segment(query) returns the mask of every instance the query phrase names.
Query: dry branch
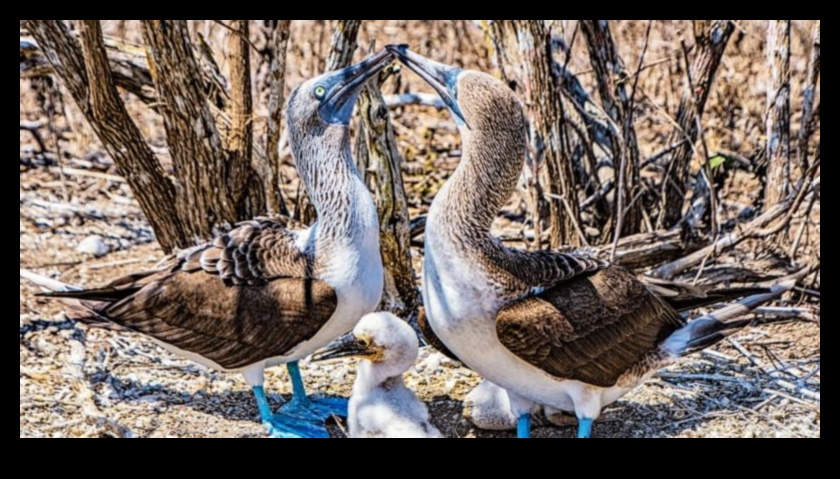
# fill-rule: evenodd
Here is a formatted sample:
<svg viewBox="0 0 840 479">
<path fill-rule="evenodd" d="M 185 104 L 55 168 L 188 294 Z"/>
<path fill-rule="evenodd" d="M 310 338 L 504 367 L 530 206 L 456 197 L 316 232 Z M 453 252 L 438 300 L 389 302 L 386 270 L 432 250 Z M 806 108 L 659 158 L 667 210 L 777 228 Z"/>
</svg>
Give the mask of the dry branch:
<svg viewBox="0 0 840 479">
<path fill-rule="evenodd" d="M 683 189 L 688 183 L 690 161 L 694 153 L 694 145 L 700 134 L 698 118 L 701 119 L 719 67 L 730 38 L 735 28 L 733 22 L 726 20 L 718 20 L 711 22 L 695 21 L 695 40 L 694 53 L 689 76 L 693 81 L 695 90 L 686 87 L 679 107 L 677 118 L 678 127 L 672 132 L 669 144 L 679 144 L 670 159 L 667 176 L 663 183 L 664 203 L 658 223 L 660 228 L 669 228 L 677 224 L 681 219 L 686 193 Z"/>
<path fill-rule="evenodd" d="M 591 63 L 596 74 L 598 89 L 605 111 L 612 121 L 621 128 L 620 135 L 611 142 L 613 161 L 615 163 L 619 186 L 617 191 L 613 225 L 618 237 L 639 232 L 642 220 L 641 203 L 636 202 L 632 207 L 628 207 L 629 201 L 635 198 L 640 188 L 639 174 L 640 154 L 635 129 L 633 125 L 633 101 L 627 85 L 628 77 L 607 21 L 603 20 L 581 20 L 581 28 L 587 40 Z"/>
<path fill-rule="evenodd" d="M 402 178 L 402 162 L 388 110 L 377 82 L 372 81 L 362 92 L 358 101 L 358 108 L 361 119 L 361 126 L 356 152 L 361 172 L 365 172 L 375 196 L 379 215 L 381 252 L 385 269 L 385 284 L 382 308 L 410 321 L 416 317 L 419 300 L 411 254 L 411 228 L 407 200 Z M 380 76 L 380 82 L 386 78 L 387 71 Z"/>
<path fill-rule="evenodd" d="M 803 112 L 798 139 L 798 168 L 804 169 L 809 167 L 808 161 L 809 157 L 809 142 L 814 132 L 815 124 L 814 125 L 815 112 L 814 105 L 816 97 L 817 84 L 820 76 L 820 21 L 817 21 L 814 36 L 812 50 L 809 62 L 808 75 L 806 83 L 802 93 L 803 97 Z M 817 109 L 817 113 L 816 118 L 820 117 Z"/>
<path fill-rule="evenodd" d="M 176 216 L 174 188 L 135 124 L 128 115 L 115 87 L 98 22 L 91 21 L 83 22 L 81 32 L 85 54 L 62 21 L 26 21 L 27 27 L 39 44 L 53 53 L 47 57 L 99 138 L 105 146 L 133 190 L 138 201 L 149 220 L 162 247 L 168 251 L 184 242 L 187 236 L 178 222 L 173 220 Z M 88 78 L 97 78 L 96 82 L 90 82 Z"/>
<path fill-rule="evenodd" d="M 786 20 L 771 21 L 768 30 L 767 55 L 772 77 L 772 83 L 768 92 L 768 109 L 766 129 L 767 133 L 767 153 L 768 167 L 765 188 L 765 201 L 768 206 L 775 206 L 788 195 L 791 187 L 791 176 L 793 172 L 791 162 L 791 147 L 790 107 L 791 91 L 790 72 L 791 22 Z"/>
<path fill-rule="evenodd" d="M 278 20 L 274 23 L 271 35 L 271 44 L 268 48 L 272 51 L 270 59 L 268 78 L 268 122 L 266 142 L 266 157 L 267 167 L 263 177 L 268 212 L 289 215 L 281 191 L 280 158 L 279 151 L 282 128 L 282 117 L 285 100 L 285 79 L 287 50 L 290 33 L 290 20 Z"/>
<path fill-rule="evenodd" d="M 361 24 L 361 20 L 339 20 L 335 28 L 334 27 L 331 43 L 331 51 L 327 63 L 326 71 L 332 71 L 349 66 L 352 62 L 353 55 L 357 47 L 357 40 L 358 34 Z"/>
<path fill-rule="evenodd" d="M 652 275 L 659 278 L 671 280 L 676 276 L 716 255 L 733 248 L 749 239 L 767 237 L 777 234 L 787 226 L 809 193 L 813 193 L 818 187 L 818 182 L 812 178 L 819 167 L 818 163 L 813 166 L 804 179 L 800 183 L 799 190 L 780 203 L 771 208 L 759 217 L 729 233 L 723 235 L 713 244 L 676 261 L 662 266 L 655 270 Z"/>
<path fill-rule="evenodd" d="M 232 175 L 236 183 L 243 184 L 249 171 L 247 164 L 251 157 L 253 145 L 253 105 L 248 44 L 249 29 L 247 21 L 236 21 L 233 32 L 229 35 L 228 58 L 230 67 L 231 95 L 230 115 L 232 125 L 227 139 L 228 147 L 231 153 L 231 163 Z"/>
<path fill-rule="evenodd" d="M 223 148 L 220 135 L 205 94 L 200 88 L 201 69 L 193 51 L 186 20 L 144 20 L 142 24 L 158 95 L 161 102 L 159 110 L 162 115 L 175 170 L 179 179 L 176 203 L 179 216 L 186 224 L 189 232 L 198 240 L 206 240 L 212 237 L 216 228 L 239 221 L 237 214 L 238 194 L 245 190 L 245 182 L 240 174 L 241 161 L 231 165 L 226 164 L 228 154 Z"/>
<path fill-rule="evenodd" d="M 582 244 L 578 234 L 579 226 L 579 206 L 574 169 L 570 158 L 568 140 L 564 125 L 565 112 L 561 97 L 556 94 L 559 90 L 559 82 L 554 73 L 550 34 L 544 22 L 540 20 L 514 20 L 510 21 L 517 36 L 519 49 L 523 57 L 523 69 L 525 77 L 527 103 L 530 109 L 533 123 L 533 141 L 536 158 L 542 160 L 546 166 L 549 177 L 548 192 L 550 208 L 551 248 L 558 248 L 564 245 L 577 246 Z"/>
</svg>

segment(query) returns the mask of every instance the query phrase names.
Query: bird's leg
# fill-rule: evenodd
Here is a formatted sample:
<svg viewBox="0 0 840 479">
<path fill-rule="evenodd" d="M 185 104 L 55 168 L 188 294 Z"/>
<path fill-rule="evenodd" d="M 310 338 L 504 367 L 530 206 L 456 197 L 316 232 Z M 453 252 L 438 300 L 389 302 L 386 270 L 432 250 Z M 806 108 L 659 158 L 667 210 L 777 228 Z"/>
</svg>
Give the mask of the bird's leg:
<svg viewBox="0 0 840 479">
<path fill-rule="evenodd" d="M 593 419 L 579 419 L 579 429 L 578 438 L 587 439 L 591 438 L 592 431 L 593 425 Z"/>
<path fill-rule="evenodd" d="M 272 416 L 273 415 L 267 398 L 263 386 L 256 386 L 252 389 L 255 396 L 257 404 L 261 419 L 263 423 L 270 423 Z"/>
<path fill-rule="evenodd" d="M 285 414 L 313 421 L 322 422 L 333 416 L 347 417 L 347 399 L 319 398 L 311 398 L 307 394 L 298 363 L 294 362 L 286 365 L 292 380 L 293 390 L 293 399 L 281 408 L 281 412 Z"/>
<path fill-rule="evenodd" d="M 281 439 L 310 438 L 328 438 L 330 437 L 326 430 L 317 424 L 307 420 L 282 414 L 273 415 L 266 395 L 263 386 L 254 386 L 253 390 L 257 403 L 261 419 L 268 431 L 271 437 Z"/>
<path fill-rule="evenodd" d="M 531 420 L 530 412 L 519 417 L 517 423 L 517 437 L 520 439 L 530 439 Z"/>
</svg>

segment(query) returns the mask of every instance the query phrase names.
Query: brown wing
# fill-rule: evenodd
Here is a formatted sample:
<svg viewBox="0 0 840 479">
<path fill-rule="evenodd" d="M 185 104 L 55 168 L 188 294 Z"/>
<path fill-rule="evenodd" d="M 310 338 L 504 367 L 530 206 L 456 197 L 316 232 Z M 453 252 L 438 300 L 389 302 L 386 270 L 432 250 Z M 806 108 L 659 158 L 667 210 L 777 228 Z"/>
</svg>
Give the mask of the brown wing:
<svg viewBox="0 0 840 479">
<path fill-rule="evenodd" d="M 314 336 L 332 316 L 337 306 L 337 298 L 334 290 L 324 282 L 309 279 L 283 278 L 255 286 L 228 287 L 218 278 L 210 275 L 185 273 L 181 272 L 150 283 L 138 292 L 119 302 L 105 305 L 96 311 L 99 315 L 129 330 L 143 334 L 186 351 L 205 357 L 226 369 L 238 369 L 274 357 L 285 356 L 296 346 Z"/>
<path fill-rule="evenodd" d="M 606 262 L 583 255 L 562 253 L 551 251 L 540 251 L 530 252 L 507 248 L 493 238 L 482 250 L 483 257 L 476 259 L 488 272 L 489 276 L 497 285 L 510 294 L 519 294 L 530 296 L 582 276 L 588 276 L 609 266 Z"/>
<path fill-rule="evenodd" d="M 589 276 L 580 276 L 536 296 L 518 301 L 502 309 L 497 316 L 497 333 L 502 344 L 521 359 L 557 378 L 579 381 L 599 387 L 613 387 L 622 375 L 641 362 L 666 338 L 684 324 L 680 316 L 651 292 L 629 272 L 621 267 L 611 266 Z"/>
<path fill-rule="evenodd" d="M 103 289 L 52 293 L 53 297 L 76 299 L 80 304 L 68 314 L 74 319 L 96 325 L 106 323 L 149 336 L 159 341 L 207 358 L 225 369 L 238 369 L 270 358 L 287 355 L 296 346 L 313 337 L 333 315 L 337 306 L 337 297 L 330 285 L 312 278 L 312 259 L 294 246 L 295 235 L 285 229 L 283 223 L 270 219 L 258 219 L 238 226 L 212 243 L 189 250 L 165 260 L 153 270 L 120 278 Z"/>
<path fill-rule="evenodd" d="M 239 225 L 228 233 L 217 237 L 214 241 L 203 246 L 186 251 L 178 257 L 183 271 L 192 272 L 200 270 L 217 275 L 230 285 L 257 285 L 276 278 L 312 278 L 312 257 L 295 246 L 296 235 L 287 229 L 288 222 L 280 221 L 276 218 L 260 218 Z"/>
</svg>

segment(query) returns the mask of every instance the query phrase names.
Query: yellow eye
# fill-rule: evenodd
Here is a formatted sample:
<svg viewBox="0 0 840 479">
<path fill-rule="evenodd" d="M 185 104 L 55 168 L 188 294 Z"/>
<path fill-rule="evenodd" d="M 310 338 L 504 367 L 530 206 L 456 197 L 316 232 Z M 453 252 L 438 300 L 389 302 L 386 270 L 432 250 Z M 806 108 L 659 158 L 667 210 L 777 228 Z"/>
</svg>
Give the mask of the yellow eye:
<svg viewBox="0 0 840 479">
<path fill-rule="evenodd" d="M 324 86 L 319 85 L 314 88 L 314 94 L 318 99 L 322 99 L 326 93 L 326 90 Z"/>
</svg>

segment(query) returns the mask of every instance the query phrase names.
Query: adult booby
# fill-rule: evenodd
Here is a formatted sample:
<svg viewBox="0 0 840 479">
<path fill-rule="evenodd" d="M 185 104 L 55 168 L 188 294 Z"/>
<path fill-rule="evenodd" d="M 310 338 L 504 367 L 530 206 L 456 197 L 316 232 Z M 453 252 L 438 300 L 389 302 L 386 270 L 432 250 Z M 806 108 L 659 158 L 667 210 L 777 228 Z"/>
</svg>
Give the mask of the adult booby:
<svg viewBox="0 0 840 479">
<path fill-rule="evenodd" d="M 320 219 L 309 229 L 293 230 L 277 219 L 258 219 L 242 224 L 211 242 L 169 257 L 153 270 L 124 277 L 99 290 L 62 289 L 48 295 L 70 301 L 69 316 L 82 322 L 101 324 L 146 335 L 169 350 L 215 370 L 243 373 L 256 397 L 260 415 L 274 437 L 329 437 L 323 421 L 333 414 L 346 415 L 346 401 L 308 398 L 297 362 L 351 330 L 362 316 L 375 310 L 380 301 L 384 279 L 379 243 L 378 215 L 371 195 L 359 175 L 351 154 L 349 122 L 359 93 L 368 80 L 393 61 L 390 53 L 384 51 L 352 66 L 308 80 L 291 93 L 287 109 L 288 135 L 298 171 Z M 263 388 L 265 368 L 286 363 L 293 383 L 294 398 L 273 415 Z"/>
<path fill-rule="evenodd" d="M 592 424 L 605 408 L 639 386 L 656 371 L 686 355 L 707 348 L 747 325 L 749 321 L 722 321 L 713 317 L 687 323 L 676 310 L 624 268 L 584 256 L 548 251 L 527 252 L 508 248 L 490 234 L 492 220 L 513 192 L 524 163 L 526 125 L 521 104 L 510 89 L 488 74 L 441 65 L 409 51 L 405 46 L 392 46 L 388 49 L 435 88 L 456 119 L 463 142 L 463 155 L 457 170 L 436 196 L 428 216 L 425 234 L 424 301 L 429 324 L 446 347 L 473 370 L 508 391 L 511 406 L 518 419 L 518 437 L 529 437 L 531 412 L 540 404 L 578 416 L 580 437 L 590 437 Z"/>
<path fill-rule="evenodd" d="M 351 334 L 329 346 L 323 351 L 316 354 L 313 359 L 319 361 L 348 357 L 362 358 L 349 404 L 348 424 L 350 438 L 443 438 L 442 434 L 430 423 L 428 408 L 405 386 L 403 375 L 416 362 L 419 352 L 419 341 L 413 329 L 405 322 L 389 313 L 378 313 L 365 316 Z"/>
</svg>

